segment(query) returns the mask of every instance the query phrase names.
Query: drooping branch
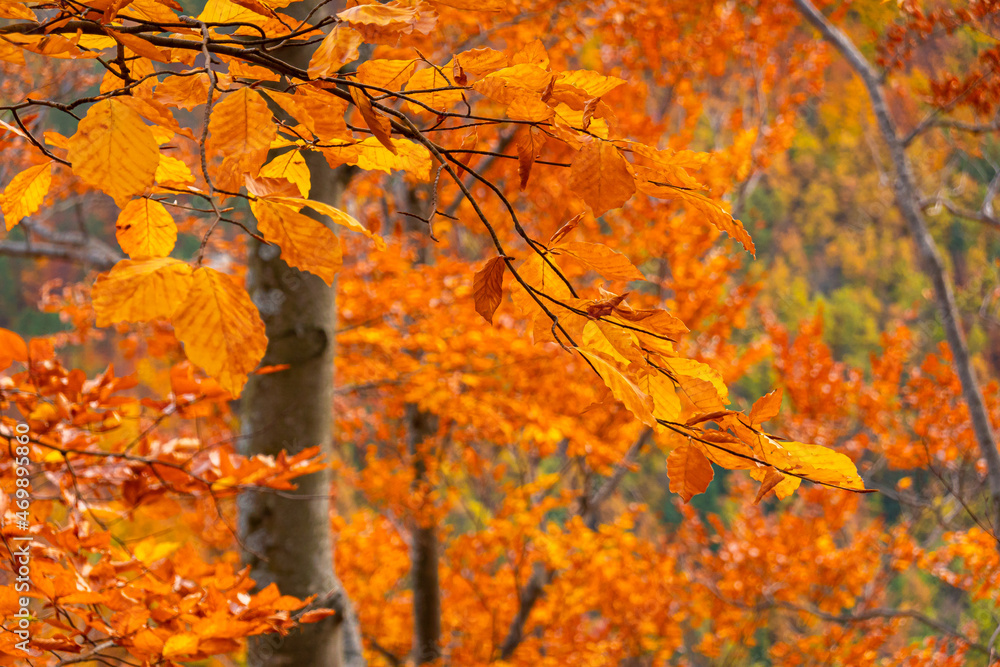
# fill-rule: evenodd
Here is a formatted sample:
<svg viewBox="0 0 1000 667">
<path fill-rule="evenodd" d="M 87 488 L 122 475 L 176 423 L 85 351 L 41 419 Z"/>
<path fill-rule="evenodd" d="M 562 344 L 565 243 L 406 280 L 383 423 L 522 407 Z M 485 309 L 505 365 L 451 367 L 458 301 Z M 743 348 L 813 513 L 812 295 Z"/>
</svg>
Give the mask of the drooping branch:
<svg viewBox="0 0 1000 667">
<path fill-rule="evenodd" d="M 806 19 L 840 52 L 863 82 L 867 90 L 883 141 L 887 144 L 896 175 L 894 186 L 896 205 L 911 234 L 925 274 L 933 285 L 937 307 L 952 355 L 954 366 L 961 382 L 963 397 L 968 407 L 977 444 L 986 464 L 992 505 L 990 518 L 995 528 L 1000 527 L 1000 456 L 981 389 L 968 350 L 952 285 L 936 242 L 930 232 L 920 206 L 921 200 L 905 146 L 890 112 L 878 74 L 847 35 L 832 23 L 808 0 L 795 0 L 796 6 Z"/>
</svg>

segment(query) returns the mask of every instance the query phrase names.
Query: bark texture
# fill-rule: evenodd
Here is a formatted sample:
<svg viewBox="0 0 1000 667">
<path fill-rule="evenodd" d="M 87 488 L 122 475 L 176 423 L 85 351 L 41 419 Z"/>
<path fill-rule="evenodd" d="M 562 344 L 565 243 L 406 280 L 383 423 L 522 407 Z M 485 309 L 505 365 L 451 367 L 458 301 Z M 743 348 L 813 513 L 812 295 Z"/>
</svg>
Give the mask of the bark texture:
<svg viewBox="0 0 1000 667">
<path fill-rule="evenodd" d="M 329 455 L 332 443 L 336 309 L 335 291 L 315 275 L 289 267 L 279 256 L 279 249 L 252 240 L 249 249 L 247 287 L 263 318 L 269 342 L 263 365 L 288 364 L 289 369 L 270 374 L 250 377 L 242 402 L 242 450 L 246 455 L 296 453 L 316 445 Z M 338 609 L 341 613 L 318 623 L 304 625 L 286 637 L 270 635 L 250 639 L 248 650 L 248 667 L 357 667 L 365 664 L 356 616 L 335 571 L 329 497 L 332 479 L 328 470 L 295 479 L 298 489 L 291 495 L 253 492 L 242 495 L 239 502 L 239 530 L 244 549 L 244 560 L 259 588 L 275 582 L 282 593 L 302 598 L 317 595 L 317 605 Z M 339 207 L 351 172 L 346 167 L 332 171 L 320 155 L 304 152 L 311 176 L 311 198 Z M 285 49 L 275 55 L 300 68 L 308 63 L 310 49 Z M 291 15 L 304 19 L 312 3 L 299 3 L 290 8 Z M 323 9 L 336 13 L 343 3 L 335 1 Z"/>
<path fill-rule="evenodd" d="M 1000 529 L 1000 456 L 981 389 L 968 350 L 952 285 L 936 242 L 929 230 L 920 203 L 921 199 L 911 165 L 905 151 L 905 141 L 899 134 L 885 98 L 878 74 L 846 34 L 833 24 L 807 0 L 794 0 L 799 11 L 845 58 L 866 86 L 881 135 L 887 146 L 895 170 L 894 193 L 897 208 L 908 227 L 924 271 L 934 288 L 936 306 L 961 384 L 963 397 L 969 409 L 972 426 L 979 450 L 987 465 L 987 479 L 990 495 L 989 521 L 995 529 Z"/>
</svg>

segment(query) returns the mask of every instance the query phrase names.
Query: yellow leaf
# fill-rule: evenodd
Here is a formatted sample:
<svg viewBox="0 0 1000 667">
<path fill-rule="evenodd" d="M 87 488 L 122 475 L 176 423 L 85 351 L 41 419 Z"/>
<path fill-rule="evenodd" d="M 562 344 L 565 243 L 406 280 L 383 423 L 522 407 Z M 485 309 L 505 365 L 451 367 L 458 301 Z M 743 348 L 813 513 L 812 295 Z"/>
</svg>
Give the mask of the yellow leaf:
<svg viewBox="0 0 1000 667">
<path fill-rule="evenodd" d="M 584 91 L 592 97 L 597 98 L 601 97 L 615 88 L 626 83 L 623 79 L 611 76 L 605 76 L 589 70 L 561 71 L 556 77 L 556 82 L 572 86 Z"/>
<path fill-rule="evenodd" d="M 208 95 L 208 73 L 196 73 L 188 75 L 174 75 L 164 78 L 156 87 L 153 94 L 153 99 L 163 105 L 182 108 L 190 111 L 196 107 L 205 103 Z"/>
<path fill-rule="evenodd" d="M 510 104 L 515 99 L 528 93 L 535 93 L 538 97 L 547 89 L 553 78 L 553 74 L 535 64 L 521 63 L 492 72 L 473 85 L 474 89 L 481 94 L 503 104 Z"/>
<path fill-rule="evenodd" d="M 134 196 L 141 194 L 152 185 L 159 160 L 159 150 L 151 130 L 138 113 L 123 103 L 112 98 L 95 103 L 78 125 L 77 131 L 68 141 L 68 155 L 74 173 L 86 183 L 108 193 L 121 208 Z"/>
<path fill-rule="evenodd" d="M 728 389 L 720 373 L 704 363 L 691 359 L 676 357 L 672 357 L 664 360 L 669 371 L 673 374 L 694 404 L 707 412 L 723 409 L 728 399 Z M 709 387 L 704 387 L 700 384 L 687 382 L 689 379 L 707 383 Z M 705 397 L 700 396 L 704 391 Z"/>
<path fill-rule="evenodd" d="M 157 257 L 165 257 L 170 254 L 175 244 L 177 236 L 177 228 L 173 219 L 160 202 L 146 198 L 139 198 L 129 202 L 119 215 L 116 224 L 116 237 L 122 249 L 133 259 L 143 259 Z"/>
<path fill-rule="evenodd" d="M 393 91 L 399 91 L 408 81 L 416 68 L 417 63 L 415 59 L 405 60 L 373 59 L 365 62 L 358 66 L 357 73 L 357 78 L 362 83 Z"/>
<path fill-rule="evenodd" d="M 595 349 L 625 365 L 632 364 L 639 366 L 646 366 L 645 361 L 635 339 L 630 332 L 614 324 L 597 320 L 589 320 L 584 327 L 582 339 L 584 345 L 589 349 Z"/>
<path fill-rule="evenodd" d="M 627 163 L 615 146 L 605 141 L 593 140 L 584 145 L 572 162 L 569 184 L 572 190 L 583 199 L 592 209 L 595 217 L 599 217 L 611 209 L 622 206 L 635 193 L 635 182 Z"/>
<path fill-rule="evenodd" d="M 628 281 L 645 280 L 644 276 L 636 268 L 627 257 L 603 244 L 583 242 L 567 242 L 553 248 L 552 251 L 572 257 L 583 263 L 607 279 Z"/>
<path fill-rule="evenodd" d="M 169 53 L 162 50 L 146 40 L 134 35 L 126 33 L 120 33 L 107 27 L 104 27 L 105 32 L 117 42 L 130 50 L 135 54 L 142 57 L 159 62 L 169 64 L 171 61 Z"/>
<path fill-rule="evenodd" d="M 760 438 L 763 450 L 762 459 L 780 471 L 794 473 L 812 481 L 855 490 L 865 490 L 864 484 L 852 460 L 847 456 L 822 446 L 791 441 L 777 441 L 765 436 Z"/>
<path fill-rule="evenodd" d="M 260 170 L 259 175 L 263 177 L 283 178 L 295 184 L 303 198 L 308 197 L 311 185 L 309 169 L 300 151 L 294 150 L 285 153 L 274 158 Z"/>
<path fill-rule="evenodd" d="M 309 77 L 313 79 L 334 75 L 345 64 L 356 60 L 359 56 L 358 48 L 362 43 L 363 39 L 361 34 L 347 25 L 337 24 L 326 36 L 311 57 L 308 67 Z"/>
<path fill-rule="evenodd" d="M 275 196 L 266 198 L 270 201 L 286 205 L 296 209 L 306 206 L 328 217 L 335 223 L 371 238 L 378 250 L 385 250 L 386 246 L 384 239 L 379 235 L 369 230 L 353 217 L 337 208 L 323 202 L 291 197 Z"/>
<path fill-rule="evenodd" d="M 512 56 L 511 61 L 512 65 L 525 63 L 535 65 L 544 69 L 549 68 L 550 60 L 541 39 L 535 39 Z"/>
<path fill-rule="evenodd" d="M 179 260 L 164 257 L 144 260 L 123 260 L 117 263 L 110 272 L 99 276 L 92 289 L 92 299 L 98 326 L 103 327 L 122 321 L 138 322 L 169 318 L 187 296 L 192 280 L 192 269 L 188 264 Z"/>
<path fill-rule="evenodd" d="M 547 120 L 555 114 L 554 110 L 548 105 L 535 93 L 526 93 L 517 95 L 513 98 L 506 110 L 506 115 L 512 119 L 539 123 Z"/>
<path fill-rule="evenodd" d="M 251 208 L 258 222 L 258 232 L 268 241 L 276 244 L 281 250 L 281 257 L 287 263 L 300 269 L 313 273 L 323 279 L 328 285 L 332 285 L 336 273 L 342 265 L 342 252 L 339 241 L 334 232 L 319 221 L 297 212 L 294 208 L 274 202 L 267 198 L 259 198 L 251 201 Z"/>
<path fill-rule="evenodd" d="M 277 134 L 273 118 L 267 104 L 259 94 L 246 86 L 227 96 L 213 108 L 209 123 L 210 136 L 207 147 L 210 156 L 222 159 L 221 164 L 213 164 L 212 177 L 217 187 L 232 191 L 237 189 L 243 184 L 245 175 L 256 176 L 266 159 L 271 143 Z"/>
<path fill-rule="evenodd" d="M 653 416 L 664 421 L 676 422 L 680 416 L 682 408 L 680 399 L 677 394 L 673 382 L 655 368 L 639 369 L 636 383 L 639 388 L 653 399 Z"/>
<path fill-rule="evenodd" d="M 181 656 L 192 655 L 197 653 L 199 641 L 198 635 L 184 632 L 172 635 L 167 639 L 163 646 L 162 653 L 164 658 L 171 659 Z"/>
<path fill-rule="evenodd" d="M 33 11 L 24 5 L 25 4 L 16 0 L 2 0 L 0 3 L 0 18 L 11 19 L 21 19 L 29 21 L 36 21 L 37 19 Z"/>
<path fill-rule="evenodd" d="M 613 359 L 596 350 L 577 347 L 577 351 L 589 361 L 611 391 L 612 395 L 641 421 L 648 426 L 655 426 L 656 422 L 652 412 L 653 408 L 653 401 L 651 397 L 640 389 L 625 373 L 621 365 Z"/>
<path fill-rule="evenodd" d="M 35 213 L 40 207 L 50 188 L 52 179 L 51 162 L 47 162 L 27 169 L 16 175 L 8 185 L 0 197 L 0 206 L 3 212 L 7 232 L 9 231 L 25 217 Z"/>
<path fill-rule="evenodd" d="M 407 96 L 437 111 L 446 111 L 463 100 L 463 94 L 461 89 L 447 90 L 437 90 L 433 92 L 423 93 L 410 91 L 428 90 L 452 87 L 457 85 L 448 72 L 453 66 L 449 64 L 442 67 L 432 67 L 420 70 L 411 77 L 406 86 Z M 406 107 L 413 112 L 427 112 L 426 108 L 417 104 L 407 102 Z"/>
<path fill-rule="evenodd" d="M 207 267 L 201 267 L 194 272 L 191 288 L 186 299 L 173 314 L 172 319 L 177 338 L 184 344 L 188 359 L 203 369 L 236 398 L 240 395 L 249 373 L 258 365 L 266 350 L 267 342 L 264 325 L 255 306 L 244 288 L 229 276 Z"/>
<path fill-rule="evenodd" d="M 667 463 L 670 491 L 679 494 L 687 504 L 693 496 L 704 492 L 714 477 L 712 466 L 706 457 L 699 442 L 685 442 L 673 450 L 668 457 Z"/>
<path fill-rule="evenodd" d="M 506 267 L 506 257 L 498 256 L 487 261 L 483 268 L 474 274 L 473 289 L 473 294 L 476 310 L 485 319 L 492 325 L 492 318 L 502 299 L 502 285 L 503 277 Z"/>
<path fill-rule="evenodd" d="M 159 158 L 159 162 L 155 174 L 155 182 L 161 185 L 170 184 L 186 186 L 195 182 L 195 178 L 187 164 L 181 160 L 161 153 Z"/>
</svg>

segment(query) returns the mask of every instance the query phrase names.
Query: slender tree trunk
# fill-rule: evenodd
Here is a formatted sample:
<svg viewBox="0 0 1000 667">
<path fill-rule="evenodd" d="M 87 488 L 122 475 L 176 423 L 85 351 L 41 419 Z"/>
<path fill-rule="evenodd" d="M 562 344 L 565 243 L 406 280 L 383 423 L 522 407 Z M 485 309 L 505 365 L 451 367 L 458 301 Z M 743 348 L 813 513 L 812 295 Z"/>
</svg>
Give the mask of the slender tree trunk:
<svg viewBox="0 0 1000 667">
<path fill-rule="evenodd" d="M 289 364 L 288 370 L 251 377 L 244 396 L 242 447 L 246 455 L 287 453 L 291 455 L 316 445 L 329 455 L 332 442 L 332 414 L 335 313 L 334 291 L 316 276 L 293 269 L 280 259 L 274 247 L 251 243 L 247 286 L 264 319 L 270 344 L 262 364 Z M 325 605 L 340 609 L 343 613 L 319 623 L 305 625 L 285 638 L 271 635 L 251 640 L 247 664 L 256 667 L 333 667 L 363 664 L 355 617 L 334 571 L 329 498 L 331 478 L 326 470 L 295 479 L 298 486 L 292 498 L 265 492 L 249 492 L 241 496 L 239 524 L 245 559 L 259 588 L 275 582 L 282 593 L 304 598 L 316 594 Z M 336 206 L 346 179 L 324 165 L 313 171 L 313 196 Z"/>
<path fill-rule="evenodd" d="M 793 0 L 799 10 L 841 54 L 848 62 L 865 84 L 881 134 L 888 147 L 896 173 L 894 191 L 897 208 L 908 226 L 925 274 L 933 284 L 937 308 L 953 358 L 954 366 L 961 382 L 963 397 L 969 409 L 973 431 L 981 454 L 986 463 L 991 505 L 987 521 L 1000 531 L 1000 454 L 980 387 L 969 354 L 952 286 L 936 242 L 929 230 L 921 208 L 919 194 L 903 140 L 899 135 L 884 95 L 878 75 L 847 35 L 834 25 L 807 0 Z"/>
<path fill-rule="evenodd" d="M 425 522 L 422 517 L 417 517 L 411 529 L 411 575 L 413 594 L 413 655 L 417 665 L 433 663 L 442 657 L 441 635 L 441 603 L 439 573 L 439 540 L 437 526 L 432 522 Z M 414 471 L 414 491 L 424 491 L 428 485 L 426 458 L 431 454 L 424 445 L 426 440 L 437 432 L 438 420 L 436 415 L 423 411 L 413 402 L 406 405 L 405 417 L 407 444 Z M 418 267 L 432 262 L 432 248 L 428 245 L 429 231 L 428 224 L 413 217 L 405 217 L 404 227 L 415 249 L 414 267 Z M 415 190 L 407 185 L 401 178 L 394 183 L 397 187 L 396 199 L 402 210 L 413 213 L 419 212 L 423 208 Z"/>
<path fill-rule="evenodd" d="M 250 377 L 243 400 L 241 445 L 246 455 L 287 453 L 291 455 L 317 445 L 325 455 L 331 453 L 332 441 L 336 310 L 334 289 L 314 275 L 286 265 L 275 246 L 265 246 L 254 240 L 248 250 L 248 290 L 263 317 L 269 342 L 263 365 L 287 364 L 289 369 L 270 374 Z M 244 548 L 244 558 L 259 589 L 275 582 L 282 593 L 302 598 L 317 595 L 317 605 L 336 609 L 341 613 L 315 624 L 307 624 L 285 637 L 270 635 L 250 639 L 247 664 L 251 667 L 354 667 L 365 665 L 356 615 L 335 572 L 330 515 L 331 475 L 325 470 L 295 479 L 298 489 L 288 497 L 262 491 L 242 494 L 239 504 L 239 529 Z M 345 167 L 333 171 L 320 155 L 306 151 L 304 155 L 311 174 L 311 198 L 339 207 L 352 170 Z M 310 49 L 285 49 L 275 55 L 300 67 L 307 66 Z M 290 8 L 291 15 L 303 19 L 315 3 L 297 3 Z M 323 9 L 334 13 L 342 2 L 334 2 Z"/>
<path fill-rule="evenodd" d="M 439 547 L 437 526 L 433 523 L 425 523 L 419 516 L 412 530 L 411 547 L 411 572 L 413 591 L 413 617 L 414 638 L 413 649 L 417 665 L 431 663 L 441 658 L 441 606 L 439 576 Z M 407 434 L 408 446 L 414 467 L 414 487 L 427 485 L 425 457 L 427 452 L 421 449 L 422 442 L 437 431 L 436 416 L 421 410 L 414 404 L 408 404 L 406 408 Z"/>
</svg>

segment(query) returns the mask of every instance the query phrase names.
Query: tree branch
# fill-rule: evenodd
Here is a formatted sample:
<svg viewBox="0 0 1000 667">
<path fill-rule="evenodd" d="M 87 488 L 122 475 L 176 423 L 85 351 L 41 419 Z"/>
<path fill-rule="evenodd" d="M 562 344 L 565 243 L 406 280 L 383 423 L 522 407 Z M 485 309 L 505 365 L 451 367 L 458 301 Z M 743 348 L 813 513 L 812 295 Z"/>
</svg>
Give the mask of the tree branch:
<svg viewBox="0 0 1000 667">
<path fill-rule="evenodd" d="M 1000 455 L 976 374 L 972 366 L 952 286 L 936 243 L 928 228 L 922 210 L 913 172 L 884 95 L 878 75 L 848 36 L 834 25 L 807 0 L 793 0 L 801 14 L 841 53 L 865 84 L 882 137 L 887 145 L 896 173 L 894 190 L 897 208 L 908 226 L 926 275 L 933 285 L 938 310 L 961 384 L 963 397 L 968 407 L 977 444 L 986 463 L 992 506 L 992 521 L 995 528 L 1000 526 Z"/>
</svg>

